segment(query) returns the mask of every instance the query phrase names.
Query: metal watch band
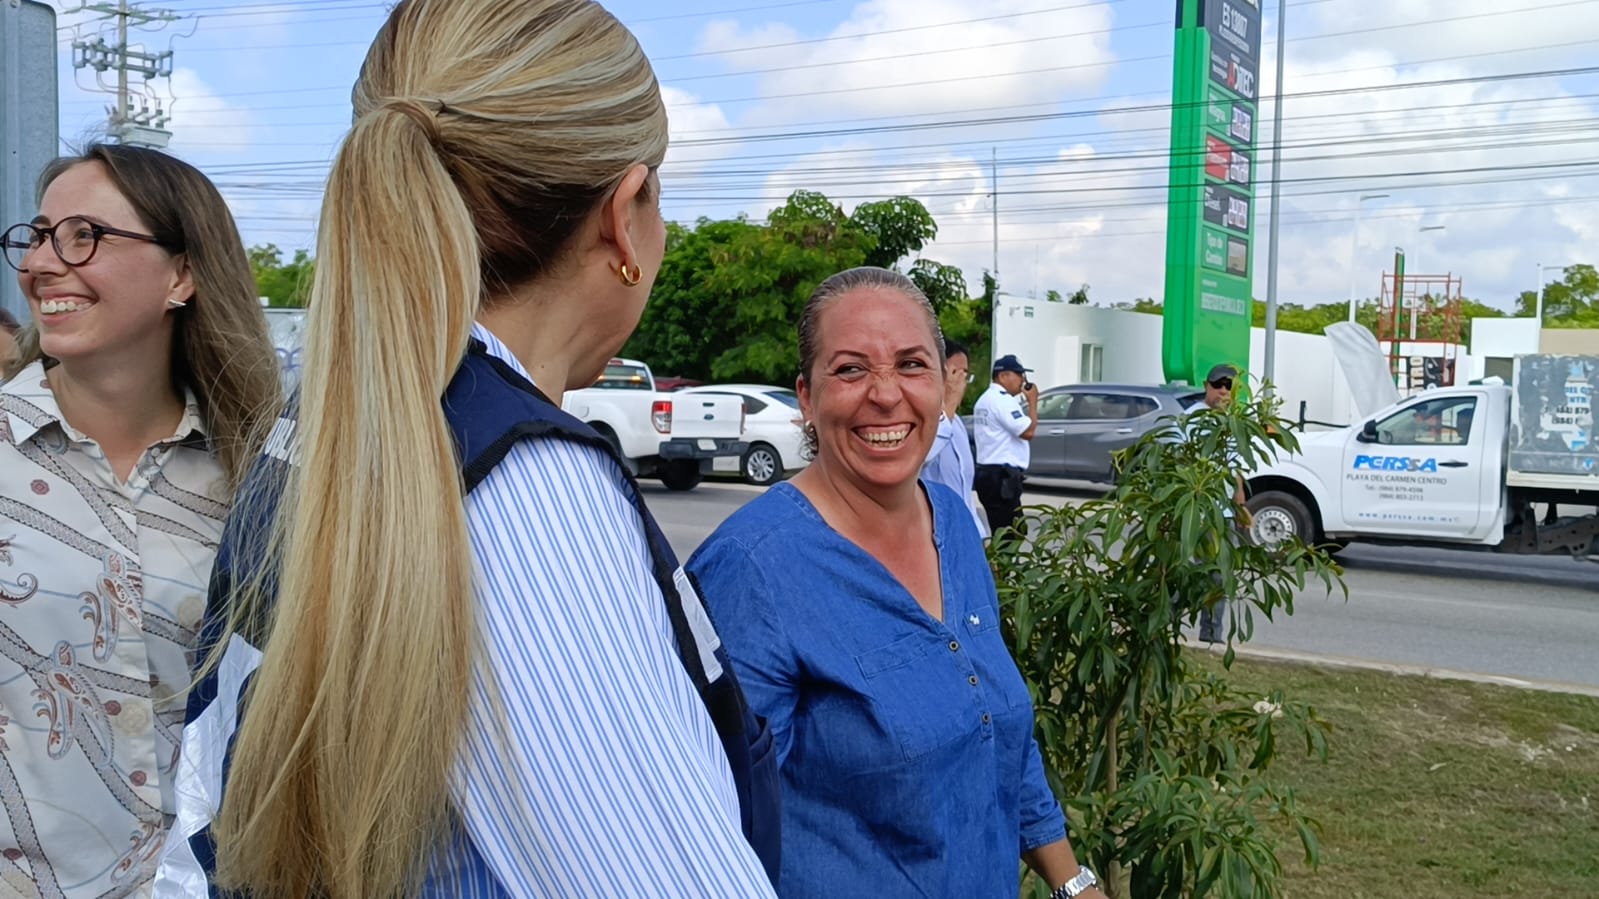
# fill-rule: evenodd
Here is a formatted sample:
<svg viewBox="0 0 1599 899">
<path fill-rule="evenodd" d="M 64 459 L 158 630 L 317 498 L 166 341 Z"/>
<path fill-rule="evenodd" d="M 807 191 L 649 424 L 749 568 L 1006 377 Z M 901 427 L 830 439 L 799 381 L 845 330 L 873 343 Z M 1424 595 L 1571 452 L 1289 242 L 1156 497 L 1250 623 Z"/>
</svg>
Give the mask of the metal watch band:
<svg viewBox="0 0 1599 899">
<path fill-rule="evenodd" d="M 1072 899 L 1090 887 L 1097 885 L 1097 878 L 1093 871 L 1085 866 L 1081 866 L 1078 874 L 1054 890 L 1050 895 L 1050 899 Z"/>
</svg>

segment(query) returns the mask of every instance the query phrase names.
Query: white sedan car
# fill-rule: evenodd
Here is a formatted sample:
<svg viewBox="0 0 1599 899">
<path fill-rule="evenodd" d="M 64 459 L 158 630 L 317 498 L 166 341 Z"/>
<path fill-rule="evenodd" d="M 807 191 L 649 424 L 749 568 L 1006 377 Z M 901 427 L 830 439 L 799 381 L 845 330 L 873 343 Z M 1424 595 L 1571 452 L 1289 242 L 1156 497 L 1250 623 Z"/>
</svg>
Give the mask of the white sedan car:
<svg viewBox="0 0 1599 899">
<path fill-rule="evenodd" d="M 717 457 L 713 464 L 713 471 L 738 471 L 748 483 L 765 486 L 781 480 L 787 472 L 802 468 L 809 462 L 802 453 L 803 435 L 798 401 L 793 389 L 779 387 L 747 384 L 726 384 L 693 387 L 678 391 L 684 394 L 714 394 L 736 396 L 743 400 L 746 418 L 743 439 L 750 446 L 741 458 Z"/>
</svg>

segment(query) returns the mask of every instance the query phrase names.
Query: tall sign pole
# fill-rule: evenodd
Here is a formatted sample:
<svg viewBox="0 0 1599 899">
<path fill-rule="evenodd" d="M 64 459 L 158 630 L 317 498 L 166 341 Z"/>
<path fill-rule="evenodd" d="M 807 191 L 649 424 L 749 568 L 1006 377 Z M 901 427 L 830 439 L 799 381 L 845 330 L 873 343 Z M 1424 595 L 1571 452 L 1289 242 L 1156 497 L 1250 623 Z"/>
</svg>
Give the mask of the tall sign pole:
<svg viewBox="0 0 1599 899">
<path fill-rule="evenodd" d="M 1248 363 L 1253 304 L 1252 277 L 1253 209 L 1261 13 L 1257 0 L 1178 0 L 1177 9 L 1163 334 L 1163 367 L 1167 379 L 1198 384 L 1213 365 L 1227 362 L 1242 367 Z"/>
<path fill-rule="evenodd" d="M 1393 280 L 1395 313 L 1394 326 L 1390 348 L 1390 361 L 1391 369 L 1397 381 L 1398 373 L 1398 362 L 1401 352 L 1405 303 L 1405 254 L 1403 248 L 1395 247 L 1394 270 Z"/>
<path fill-rule="evenodd" d="M 58 155 L 58 115 L 55 11 L 50 5 L 32 0 L 0 0 L 0 229 L 32 218 L 36 211 L 35 186 L 42 169 Z M 28 309 L 11 271 L 0 269 L 0 304 L 22 321 L 28 321 Z"/>
</svg>

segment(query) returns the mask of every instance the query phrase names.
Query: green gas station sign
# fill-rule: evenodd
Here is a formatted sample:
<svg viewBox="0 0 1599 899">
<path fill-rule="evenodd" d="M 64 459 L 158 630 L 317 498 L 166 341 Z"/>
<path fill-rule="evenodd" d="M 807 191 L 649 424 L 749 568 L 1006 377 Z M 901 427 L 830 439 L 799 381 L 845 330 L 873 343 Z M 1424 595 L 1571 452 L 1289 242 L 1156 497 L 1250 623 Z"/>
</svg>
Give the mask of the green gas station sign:
<svg viewBox="0 0 1599 899">
<path fill-rule="evenodd" d="M 1174 74 L 1164 311 L 1163 364 L 1167 379 L 1197 384 L 1213 365 L 1224 362 L 1242 365 L 1248 362 L 1252 308 L 1255 142 L 1261 21 L 1258 0 L 1178 0 Z"/>
</svg>

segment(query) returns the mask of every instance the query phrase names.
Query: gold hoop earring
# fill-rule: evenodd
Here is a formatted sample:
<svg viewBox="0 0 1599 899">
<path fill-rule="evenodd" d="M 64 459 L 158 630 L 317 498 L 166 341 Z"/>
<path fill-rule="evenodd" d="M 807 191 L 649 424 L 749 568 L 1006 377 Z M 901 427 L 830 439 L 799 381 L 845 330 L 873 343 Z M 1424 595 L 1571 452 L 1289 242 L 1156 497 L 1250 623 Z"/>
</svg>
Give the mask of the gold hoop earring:
<svg viewBox="0 0 1599 899">
<path fill-rule="evenodd" d="M 625 262 L 620 266 L 619 277 L 623 284 L 629 287 L 636 286 L 641 283 L 642 277 L 642 267 L 633 264 L 631 273 L 629 270 L 629 265 Z"/>
</svg>

